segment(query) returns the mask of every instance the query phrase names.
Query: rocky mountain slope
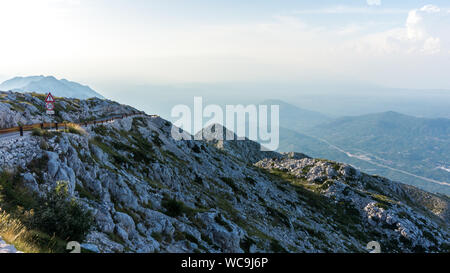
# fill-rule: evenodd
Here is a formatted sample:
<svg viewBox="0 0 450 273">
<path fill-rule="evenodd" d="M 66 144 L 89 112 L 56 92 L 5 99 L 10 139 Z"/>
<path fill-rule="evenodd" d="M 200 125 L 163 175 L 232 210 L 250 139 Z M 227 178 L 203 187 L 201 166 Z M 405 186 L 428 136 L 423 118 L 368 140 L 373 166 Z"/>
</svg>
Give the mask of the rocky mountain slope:
<svg viewBox="0 0 450 273">
<path fill-rule="evenodd" d="M 16 77 L 6 81 L 0 84 L 0 90 L 5 91 L 28 92 L 34 92 L 44 94 L 50 92 L 54 95 L 60 97 L 65 97 L 82 99 L 86 99 L 94 97 L 103 98 L 100 94 L 91 89 L 90 87 L 82 85 L 81 84 L 63 79 L 59 80 L 52 76 L 30 76 L 28 77 Z"/>
<path fill-rule="evenodd" d="M 44 122 L 61 122 L 65 121 L 74 122 L 83 122 L 102 118 L 120 114 L 132 114 L 141 112 L 130 107 L 114 102 L 97 98 L 92 98 L 85 100 L 61 98 L 57 97 L 55 107 L 55 116 L 49 116 L 45 114 L 45 94 L 32 93 L 0 92 L 0 128 L 8 128 L 18 126 L 18 124 L 32 124 Z"/>
<path fill-rule="evenodd" d="M 371 241 L 379 241 L 384 252 L 449 252 L 449 201 L 447 197 L 433 194 L 379 177 L 362 173 L 348 165 L 310 157 L 296 153 L 281 154 L 259 151 L 259 144 L 249 141 L 175 141 L 171 136 L 172 124 L 161 117 L 142 114 L 138 116 L 125 118 L 103 125 L 89 125 L 78 133 L 56 132 L 28 135 L 21 138 L 0 138 L 0 169 L 10 175 L 0 176 L 0 208 L 20 217 L 39 212 L 26 197 L 47 195 L 62 181 L 66 181 L 68 194 L 92 213 L 94 221 L 90 230 L 82 242 L 84 248 L 96 252 L 366 252 L 366 244 Z M 32 94 L 2 93 L 0 127 L 7 127 L 18 122 L 30 122 L 42 118 L 32 107 L 38 108 L 40 98 Z M 73 120 L 120 112 L 141 113 L 133 108 L 108 101 L 64 99 L 59 116 Z M 8 184 L 5 177 L 13 177 L 14 185 Z M 206 128 L 203 135 L 214 133 L 212 128 Z M 59 238 L 66 241 L 73 238 Z"/>
</svg>

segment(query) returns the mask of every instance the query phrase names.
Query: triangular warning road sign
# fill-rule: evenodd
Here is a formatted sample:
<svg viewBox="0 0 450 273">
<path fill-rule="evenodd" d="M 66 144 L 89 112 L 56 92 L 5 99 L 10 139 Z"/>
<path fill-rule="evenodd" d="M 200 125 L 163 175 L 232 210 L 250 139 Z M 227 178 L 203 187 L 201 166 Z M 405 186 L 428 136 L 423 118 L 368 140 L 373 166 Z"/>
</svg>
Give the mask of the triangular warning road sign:
<svg viewBox="0 0 450 273">
<path fill-rule="evenodd" d="M 55 101 L 51 93 L 48 93 L 47 98 L 46 96 L 45 102 L 49 103 L 50 102 L 55 102 Z"/>
</svg>

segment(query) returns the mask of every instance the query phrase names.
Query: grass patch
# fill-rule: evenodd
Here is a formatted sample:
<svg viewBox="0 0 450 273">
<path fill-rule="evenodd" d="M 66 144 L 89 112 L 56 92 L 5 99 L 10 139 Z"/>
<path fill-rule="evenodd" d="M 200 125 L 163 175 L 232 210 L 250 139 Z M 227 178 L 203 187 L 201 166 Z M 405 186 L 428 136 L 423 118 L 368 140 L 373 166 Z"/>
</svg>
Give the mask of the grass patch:
<svg viewBox="0 0 450 273">
<path fill-rule="evenodd" d="M 231 178 L 227 177 L 220 177 L 220 179 L 228 185 L 235 193 L 240 194 L 246 197 L 247 197 L 247 194 L 239 188 Z"/>
<path fill-rule="evenodd" d="M 85 189 L 85 187 L 78 184 L 76 184 L 75 189 L 79 194 L 79 195 L 81 198 L 85 198 L 92 201 L 98 201 L 99 198 L 95 197 L 91 192 Z"/>
<path fill-rule="evenodd" d="M 4 211 L 0 211 L 0 234 L 2 238 L 6 243 L 14 245 L 19 250 L 26 253 L 54 253 L 56 252 L 61 253 L 65 252 L 66 241 L 60 239 L 55 236 L 49 236 L 49 235 L 36 230 L 32 230 L 26 227 L 19 218 L 13 216 Z"/>
<path fill-rule="evenodd" d="M 72 123 L 67 123 L 65 127 L 68 132 L 72 134 L 83 135 L 87 135 L 87 132 L 80 126 L 76 124 Z"/>
<path fill-rule="evenodd" d="M 386 196 L 379 194 L 371 194 L 372 198 L 374 198 L 377 202 L 376 204 L 377 206 L 386 210 L 390 208 L 395 202 Z"/>
<path fill-rule="evenodd" d="M 152 232 L 151 237 L 152 237 L 159 242 L 162 242 L 163 241 L 163 237 L 161 233 L 157 232 Z"/>
<path fill-rule="evenodd" d="M 290 227 L 290 222 L 288 217 L 284 213 L 279 210 L 275 208 L 269 207 L 267 207 L 268 214 L 273 218 L 273 224 L 276 225 L 283 225 L 287 227 Z"/>
<path fill-rule="evenodd" d="M 95 139 L 90 139 L 90 143 L 99 147 L 100 148 L 112 158 L 115 164 L 120 166 L 120 165 L 132 163 L 126 157 L 120 154 L 115 150 L 111 148 L 111 146 L 104 142 L 103 142 L 101 138 L 97 137 L 93 138 Z"/>
<path fill-rule="evenodd" d="M 33 136 L 42 137 L 44 136 L 47 137 L 51 136 L 51 133 L 49 131 L 41 129 L 42 128 L 33 128 L 31 132 L 32 137 Z"/>
</svg>

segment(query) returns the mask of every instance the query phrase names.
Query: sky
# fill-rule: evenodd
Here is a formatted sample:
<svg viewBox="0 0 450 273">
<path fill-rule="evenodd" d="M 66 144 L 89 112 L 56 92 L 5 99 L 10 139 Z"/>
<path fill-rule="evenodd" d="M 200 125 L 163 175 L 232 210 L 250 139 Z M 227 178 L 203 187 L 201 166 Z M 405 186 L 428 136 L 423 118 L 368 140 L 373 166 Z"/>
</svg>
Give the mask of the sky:
<svg viewBox="0 0 450 273">
<path fill-rule="evenodd" d="M 450 2 L 446 0 L 394 0 L 304 1 L 282 0 L 273 1 L 259 0 L 42 0 L 0 0 L 0 80 L 14 76 L 47 75 L 73 80 L 95 87 L 103 83 L 164 84 L 234 82 L 364 82 L 392 87 L 450 89 Z"/>
</svg>

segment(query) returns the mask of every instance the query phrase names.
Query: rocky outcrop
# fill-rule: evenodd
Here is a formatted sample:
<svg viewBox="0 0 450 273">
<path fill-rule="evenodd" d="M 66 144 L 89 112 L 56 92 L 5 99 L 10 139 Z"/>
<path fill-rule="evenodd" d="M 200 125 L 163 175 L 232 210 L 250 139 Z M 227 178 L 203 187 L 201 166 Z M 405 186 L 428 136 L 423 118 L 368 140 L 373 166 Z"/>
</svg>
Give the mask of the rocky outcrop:
<svg viewBox="0 0 450 273">
<path fill-rule="evenodd" d="M 42 94 L 38 94 L 7 92 L 0 91 L 0 129 L 15 127 L 20 124 L 24 125 L 45 122 L 81 122 L 94 120 L 115 115 L 142 113 L 134 108 L 110 101 L 97 98 L 92 98 L 87 100 L 83 100 L 62 98 L 56 98 L 55 109 L 55 115 L 53 118 L 45 114 L 45 101 L 46 96 Z"/>
<path fill-rule="evenodd" d="M 387 237 L 384 243 L 390 245 L 392 241 L 401 243 L 404 248 L 410 248 L 418 250 L 433 248 L 436 244 L 448 247 L 448 222 L 447 213 L 434 207 L 428 207 L 435 215 L 431 217 L 420 213 L 422 201 L 414 197 L 421 193 L 426 195 L 428 200 L 432 199 L 441 208 L 445 206 L 448 211 L 448 203 L 447 198 L 421 191 L 413 187 L 390 181 L 380 177 L 367 175 L 349 165 L 336 163 L 328 161 L 308 158 L 302 159 L 265 159 L 255 164 L 263 168 L 271 170 L 275 169 L 292 175 L 294 181 L 308 186 L 314 191 L 332 200 L 336 204 L 344 203 L 346 207 L 351 207 L 355 214 L 362 216 L 363 220 L 362 224 L 370 228 L 372 232 L 383 234 Z M 410 202 L 414 198 L 416 202 Z"/>
<path fill-rule="evenodd" d="M 263 147 L 258 143 L 250 140 L 244 137 L 239 137 L 233 132 L 222 125 L 218 124 L 213 124 L 206 127 L 195 135 L 195 139 L 200 139 L 233 156 L 241 160 L 254 163 L 265 158 L 278 158 L 283 157 L 281 154 L 270 151 L 264 151 Z"/>
</svg>

